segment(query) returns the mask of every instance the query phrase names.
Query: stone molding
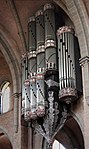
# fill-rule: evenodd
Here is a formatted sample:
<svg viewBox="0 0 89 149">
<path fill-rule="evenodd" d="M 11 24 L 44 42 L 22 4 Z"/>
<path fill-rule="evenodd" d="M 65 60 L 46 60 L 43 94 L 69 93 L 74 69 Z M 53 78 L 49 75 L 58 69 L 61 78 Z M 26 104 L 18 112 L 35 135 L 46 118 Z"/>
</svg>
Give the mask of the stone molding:
<svg viewBox="0 0 89 149">
<path fill-rule="evenodd" d="M 15 93 L 13 94 L 14 100 L 14 130 L 16 134 L 18 131 L 18 127 L 19 123 L 18 125 L 19 113 L 19 101 L 18 103 L 19 99 L 20 95 L 21 97 L 21 93 Z"/>
<path fill-rule="evenodd" d="M 14 93 L 12 96 L 15 98 L 19 98 L 20 95 L 21 97 L 21 93 Z"/>
<path fill-rule="evenodd" d="M 88 77 L 87 80 L 89 80 L 89 78 L 88 76 L 89 74 L 88 71 L 89 71 L 89 56 L 85 56 L 86 57 L 80 58 L 80 66 L 81 66 L 86 69 L 85 69 L 82 70 L 86 72 L 84 74 L 86 74 L 86 76 L 84 76 L 84 83 L 86 83 L 86 79 L 85 78 Z M 86 92 L 85 92 L 85 99 L 88 106 L 89 106 L 89 93 L 87 91 L 88 90 L 88 84 L 84 90 L 86 90 Z M 87 82 L 89 84 L 89 83 Z M 86 73 L 87 72 L 87 73 Z"/>
<path fill-rule="evenodd" d="M 89 56 L 84 56 L 86 57 L 80 58 L 80 61 L 79 59 L 80 66 L 84 66 L 85 63 L 89 63 Z"/>
</svg>

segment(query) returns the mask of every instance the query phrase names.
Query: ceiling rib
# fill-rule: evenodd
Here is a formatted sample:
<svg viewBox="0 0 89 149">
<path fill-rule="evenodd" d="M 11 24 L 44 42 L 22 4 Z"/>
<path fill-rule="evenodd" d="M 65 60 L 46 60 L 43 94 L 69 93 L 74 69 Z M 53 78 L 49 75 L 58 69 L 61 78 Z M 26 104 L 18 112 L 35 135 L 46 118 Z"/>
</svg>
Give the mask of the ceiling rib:
<svg viewBox="0 0 89 149">
<path fill-rule="evenodd" d="M 8 3 L 13 15 L 18 29 L 18 33 L 20 37 L 23 49 L 22 50 L 20 49 L 23 55 L 26 51 L 27 49 L 27 47 L 26 41 L 23 30 L 20 19 L 16 6 L 13 0 L 8 0 Z"/>
</svg>

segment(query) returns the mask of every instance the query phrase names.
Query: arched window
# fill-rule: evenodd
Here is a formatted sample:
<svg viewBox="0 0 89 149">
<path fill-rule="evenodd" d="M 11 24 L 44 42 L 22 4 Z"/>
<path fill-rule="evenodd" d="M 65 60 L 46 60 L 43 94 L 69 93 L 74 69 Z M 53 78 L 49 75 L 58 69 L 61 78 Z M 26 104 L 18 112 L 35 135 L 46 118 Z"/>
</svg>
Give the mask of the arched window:
<svg viewBox="0 0 89 149">
<path fill-rule="evenodd" d="M 10 106 L 10 83 L 9 82 L 5 82 L 3 86 L 2 87 L 1 94 L 0 103 L 1 107 L 0 105 L 1 108 L 0 109 L 1 111 L 0 112 L 3 113 L 7 112 L 9 110 Z"/>
<path fill-rule="evenodd" d="M 61 143 L 59 143 L 56 139 L 53 144 L 53 145 L 52 149 L 65 149 Z"/>
</svg>

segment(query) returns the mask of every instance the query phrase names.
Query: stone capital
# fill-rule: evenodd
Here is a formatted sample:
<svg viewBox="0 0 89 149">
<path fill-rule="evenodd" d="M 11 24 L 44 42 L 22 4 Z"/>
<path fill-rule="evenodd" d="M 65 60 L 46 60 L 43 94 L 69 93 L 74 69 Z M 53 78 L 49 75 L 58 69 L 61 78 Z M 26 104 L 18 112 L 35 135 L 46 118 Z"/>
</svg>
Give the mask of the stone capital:
<svg viewBox="0 0 89 149">
<path fill-rule="evenodd" d="M 21 97 L 21 93 L 14 93 L 12 96 L 15 98 L 19 98 L 20 95 Z"/>
<path fill-rule="evenodd" d="M 85 66 L 83 65 L 87 63 L 88 65 L 89 63 L 89 56 L 85 56 L 85 57 L 79 59 L 80 66 Z"/>
</svg>

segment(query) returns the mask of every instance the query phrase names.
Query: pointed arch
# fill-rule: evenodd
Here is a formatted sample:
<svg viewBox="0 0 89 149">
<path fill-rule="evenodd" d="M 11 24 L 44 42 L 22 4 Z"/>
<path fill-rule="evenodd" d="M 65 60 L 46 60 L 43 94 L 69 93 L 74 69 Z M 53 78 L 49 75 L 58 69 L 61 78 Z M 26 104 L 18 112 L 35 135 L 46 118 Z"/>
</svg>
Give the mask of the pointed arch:
<svg viewBox="0 0 89 149">
<path fill-rule="evenodd" d="M 71 116 L 70 116 L 66 122 L 65 125 L 61 131 L 57 134 L 55 138 L 61 143 L 63 144 L 65 148 L 71 149 L 78 148 L 84 149 L 84 139 L 82 131 L 79 125 L 75 119 Z"/>
<path fill-rule="evenodd" d="M 9 67 L 11 73 L 13 84 L 13 93 L 15 93 L 19 91 L 20 93 L 20 87 L 21 89 L 20 84 L 20 66 L 18 60 L 18 59 L 13 51 L 14 50 L 13 47 L 11 47 L 7 40 L 0 31 L 0 49 L 3 54 L 6 61 Z"/>
<path fill-rule="evenodd" d="M 7 145 L 9 145 L 9 147 L 12 147 L 10 148 L 11 149 L 13 148 L 13 143 L 12 142 L 13 142 L 12 136 L 10 134 L 4 127 L 0 126 L 0 138 L 1 138 L 0 143 L 1 143 L 0 146 L 1 147 L 1 144 L 2 144 L 2 147 L 5 147 L 5 146 L 3 146 L 3 141 L 7 141 Z M 2 138 L 1 137 L 2 137 Z M 5 144 L 5 143 L 4 144 Z"/>
</svg>

